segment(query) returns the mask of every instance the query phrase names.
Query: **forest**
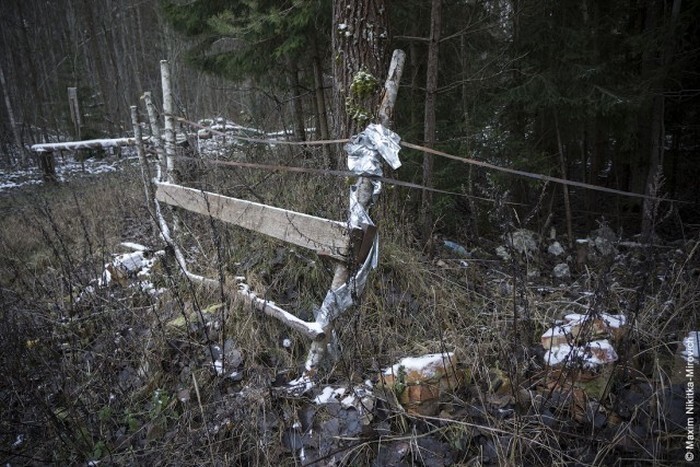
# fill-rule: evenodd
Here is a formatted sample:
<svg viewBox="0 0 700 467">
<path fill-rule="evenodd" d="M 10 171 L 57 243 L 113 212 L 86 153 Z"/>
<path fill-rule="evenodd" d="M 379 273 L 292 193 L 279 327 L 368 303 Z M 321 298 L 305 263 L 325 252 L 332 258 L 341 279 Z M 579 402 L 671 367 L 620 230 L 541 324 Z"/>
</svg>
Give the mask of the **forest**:
<svg viewBox="0 0 700 467">
<path fill-rule="evenodd" d="M 3 0 L 0 10 L 0 334 L 0 461 L 6 465 L 587 465 L 692 465 L 698 453 L 697 376 L 700 294 L 700 145 L 700 3 L 686 0 L 404 0 Z"/>
</svg>

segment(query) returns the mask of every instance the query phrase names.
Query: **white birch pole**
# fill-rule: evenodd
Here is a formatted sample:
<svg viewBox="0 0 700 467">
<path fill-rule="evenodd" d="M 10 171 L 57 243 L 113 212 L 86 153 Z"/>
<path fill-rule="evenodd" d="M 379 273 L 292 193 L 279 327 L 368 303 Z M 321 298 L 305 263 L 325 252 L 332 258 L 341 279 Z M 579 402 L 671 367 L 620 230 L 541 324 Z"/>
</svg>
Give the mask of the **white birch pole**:
<svg viewBox="0 0 700 467">
<path fill-rule="evenodd" d="M 151 130 L 151 140 L 157 154 L 159 163 L 158 164 L 158 172 L 156 178 L 157 181 L 162 181 L 162 173 L 166 168 L 165 154 L 163 147 L 160 130 L 160 125 L 159 125 L 154 104 L 152 98 L 151 92 L 147 90 L 142 97 L 145 103 Z"/>
<path fill-rule="evenodd" d="M 159 201 L 154 197 L 155 215 L 159 225 L 162 238 L 173 250 L 176 261 L 184 274 L 190 279 L 211 286 L 218 286 L 217 280 L 207 278 L 203 276 L 191 273 L 187 267 L 186 261 L 182 252 L 177 244 L 173 239 L 170 229 L 162 213 Z M 163 174 L 162 165 L 166 163 L 166 177 L 168 176 L 167 165 L 167 158 L 163 150 L 158 121 L 150 92 L 145 92 L 143 98 L 145 102 L 151 127 L 152 139 L 158 153 L 159 158 L 158 173 L 156 179 L 158 182 L 162 182 Z"/>
<path fill-rule="evenodd" d="M 175 144 L 175 136 L 173 106 L 173 99 L 171 87 L 171 77 L 169 64 L 167 60 L 161 60 L 160 64 L 161 70 L 161 75 L 163 98 L 164 126 L 164 135 L 166 162 L 166 181 L 170 183 L 175 183 L 174 170 Z"/>
<path fill-rule="evenodd" d="M 74 150 L 96 148 L 107 149 L 124 146 L 135 146 L 137 143 L 135 138 L 126 137 L 126 138 L 99 139 L 56 143 L 47 143 L 35 144 L 30 147 L 31 151 L 40 153 L 69 150 Z"/>
</svg>

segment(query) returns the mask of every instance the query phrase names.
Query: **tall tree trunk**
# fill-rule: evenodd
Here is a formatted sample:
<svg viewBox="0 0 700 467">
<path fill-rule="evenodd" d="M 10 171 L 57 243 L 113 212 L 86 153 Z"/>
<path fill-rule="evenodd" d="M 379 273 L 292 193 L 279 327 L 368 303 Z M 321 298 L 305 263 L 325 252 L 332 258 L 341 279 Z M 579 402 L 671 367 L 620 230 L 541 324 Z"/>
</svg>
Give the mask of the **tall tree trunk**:
<svg viewBox="0 0 700 467">
<path fill-rule="evenodd" d="M 388 25 L 388 6 L 386 0 L 334 0 L 333 11 L 334 16 L 332 34 L 333 60 L 333 91 L 334 99 L 333 132 L 335 138 L 349 137 L 367 124 L 378 107 L 381 88 L 381 77 L 385 73 L 389 30 Z M 359 86 L 352 86 L 354 79 L 357 84 L 360 71 L 367 74 Z M 339 161 L 339 166 L 344 165 L 343 156 Z"/>
<path fill-rule="evenodd" d="M 460 148 L 462 153 L 467 154 L 471 153 L 470 141 L 469 137 L 471 126 L 471 119 L 469 107 L 469 96 L 466 77 L 469 66 L 467 51 L 467 43 L 466 34 L 460 35 L 460 42 L 461 68 L 465 76 L 462 80 L 461 89 L 462 109 L 464 130 L 463 131 L 465 136 L 462 144 Z M 473 232 L 477 238 L 479 235 L 479 214 L 478 207 L 474 200 L 474 168 L 471 164 L 468 169 L 467 186 L 468 200 Z"/>
<path fill-rule="evenodd" d="M 568 242 L 569 249 L 572 249 L 574 240 L 573 236 L 572 219 L 571 205 L 570 201 L 568 185 L 562 185 L 565 211 Z M 565 180 L 568 179 L 566 158 L 564 152 L 558 118 L 556 112 L 554 115 L 555 128 L 558 151 L 558 156 L 560 167 L 561 178 Z"/>
<path fill-rule="evenodd" d="M 667 33 L 662 47 L 660 59 L 661 72 L 652 102 L 651 111 L 649 158 L 649 171 L 646 179 L 645 194 L 649 197 L 654 197 L 658 195 L 659 186 L 663 172 L 663 165 L 665 130 L 664 122 L 665 106 L 663 91 L 669 67 L 675 46 L 675 35 L 681 7 L 681 0 L 674 0 L 672 6 L 669 32 Z M 650 240 L 654 232 L 654 226 L 656 214 L 657 201 L 645 197 L 642 208 L 642 235 L 644 239 Z M 654 5 L 654 1 L 650 0 L 650 7 Z"/>
<path fill-rule="evenodd" d="M 330 139 L 328 124 L 327 106 L 325 93 L 322 63 L 318 48 L 318 45 L 315 37 L 311 38 L 314 55 L 312 61 L 314 84 L 315 90 L 314 95 L 316 107 L 316 136 L 323 140 Z M 328 145 L 323 145 L 322 148 L 325 167 L 330 167 L 330 151 Z"/>
<path fill-rule="evenodd" d="M 314 99 L 316 106 L 316 137 L 322 140 L 326 140 L 330 139 L 328 124 L 327 107 L 324 86 L 323 74 L 320 57 L 316 56 L 313 59 L 313 69 L 315 90 L 314 95 Z M 331 159 L 329 146 L 323 145 L 321 148 L 323 156 L 323 166 L 327 168 L 331 167 Z"/>
<path fill-rule="evenodd" d="M 109 86 L 102 56 L 104 55 L 100 52 L 98 40 L 98 33 L 92 8 L 93 2 L 90 0 L 82 0 L 82 8 L 80 8 L 83 13 L 88 34 L 89 34 L 88 44 L 92 61 L 94 65 L 103 105 L 103 111 L 106 115 L 109 111 Z M 114 129 L 113 122 L 109 121 L 108 128 L 111 133 L 114 133 Z"/>
<path fill-rule="evenodd" d="M 441 19 L 442 0 L 432 0 L 431 15 L 431 27 L 429 40 L 426 79 L 426 89 L 424 115 L 424 142 L 427 147 L 433 147 L 435 142 L 436 124 L 436 99 L 438 80 L 438 64 L 439 42 L 441 33 L 442 17 Z M 432 191 L 423 190 L 421 208 L 421 232 L 424 241 L 429 242 L 431 237 L 433 226 L 433 217 L 432 213 L 433 203 Z M 428 188 L 433 188 L 433 155 L 424 152 L 423 159 L 423 185 Z"/>
<path fill-rule="evenodd" d="M 301 96 L 299 79 L 297 66 L 292 59 L 288 60 L 289 76 L 289 86 L 292 94 L 291 99 L 293 118 L 293 127 L 294 139 L 297 141 L 305 141 L 306 137 L 304 116 L 302 99 Z"/>
<path fill-rule="evenodd" d="M 2 87 L 5 104 L 8 115 L 9 124 L 12 132 L 15 144 L 19 152 L 21 164 L 26 165 L 26 150 L 24 146 L 14 113 L 9 91 L 7 85 L 3 67 L 0 61 L 0 86 Z M 8 161 L 11 166 L 14 162 L 10 153 L 8 151 Z"/>
<path fill-rule="evenodd" d="M 118 55 L 115 49 L 117 41 L 108 32 L 103 18 L 101 25 L 103 35 L 105 39 L 105 46 L 108 58 L 109 65 L 111 66 L 111 78 L 114 84 L 108 89 L 117 91 L 113 93 L 110 92 L 110 96 L 106 96 L 105 100 L 113 101 L 114 109 L 109 109 L 110 120 L 114 119 L 110 116 L 117 116 L 120 123 L 122 115 L 121 106 L 121 101 L 124 100 L 125 106 L 129 105 L 127 98 L 126 89 L 124 89 L 125 80 L 122 79 L 121 72 L 117 58 Z M 117 132 L 121 130 L 119 123 L 113 124 Z"/>
<path fill-rule="evenodd" d="M 327 105 L 325 95 L 323 74 L 321 62 L 320 58 L 318 56 L 313 59 L 315 94 L 315 100 L 317 108 L 317 121 L 318 129 L 317 131 L 321 139 L 325 140 L 330 139 L 330 135 L 328 125 Z"/>
<path fill-rule="evenodd" d="M 35 127 L 40 132 L 44 142 L 48 142 L 48 134 L 42 120 L 48 112 L 43 108 L 46 102 L 45 94 L 39 84 L 39 76 L 35 61 L 36 56 L 32 47 L 32 43 L 28 29 L 30 22 L 25 15 L 23 4 L 20 0 L 17 4 L 19 16 L 19 20 L 21 24 L 20 31 L 20 56 L 24 57 L 24 61 L 28 68 L 28 81 L 31 91 L 32 98 L 28 105 L 32 110 L 33 114 L 33 121 L 24 123 L 29 126 L 30 134 L 30 139 L 36 143 L 39 139 L 34 132 Z M 47 179 L 55 178 L 55 172 L 45 174 Z M 47 165 L 50 169 L 53 165 Z M 24 114 L 26 119 L 27 113 Z"/>
<path fill-rule="evenodd" d="M 605 150 L 607 142 L 607 136 L 604 130 L 605 124 L 602 115 L 598 114 L 595 119 L 594 141 L 593 143 L 591 157 L 591 166 L 589 183 L 596 185 L 598 184 L 598 178 L 603 168 L 603 163 L 605 159 Z M 598 192 L 592 190 L 588 190 L 588 196 L 591 203 L 590 205 L 593 210 L 597 204 L 598 196 Z"/>
</svg>

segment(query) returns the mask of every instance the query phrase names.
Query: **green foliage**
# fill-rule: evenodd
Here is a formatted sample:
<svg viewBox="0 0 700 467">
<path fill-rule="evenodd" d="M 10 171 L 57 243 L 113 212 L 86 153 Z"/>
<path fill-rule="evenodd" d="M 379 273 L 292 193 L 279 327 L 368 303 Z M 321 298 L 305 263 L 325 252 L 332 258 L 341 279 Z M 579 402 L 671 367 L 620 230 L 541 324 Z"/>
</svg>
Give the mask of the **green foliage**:
<svg viewBox="0 0 700 467">
<path fill-rule="evenodd" d="M 218 14 L 223 10 L 230 7 L 234 2 L 226 0 L 213 0 L 189 2 L 184 3 L 165 0 L 161 0 L 160 3 L 162 10 L 175 30 L 188 36 L 196 36 L 210 34 L 213 32 L 208 20 L 214 15 Z"/>
<path fill-rule="evenodd" d="M 294 0 L 282 2 L 245 0 L 208 2 L 200 0 L 183 5 L 177 5 L 169 1 L 162 1 L 164 13 L 176 30 L 198 41 L 187 53 L 187 60 L 193 65 L 203 70 L 235 80 L 241 80 L 251 76 L 257 77 L 266 76 L 273 79 L 280 74 L 274 74 L 275 68 L 284 67 L 289 61 L 298 62 L 309 58 L 311 40 L 321 43 L 328 41 L 325 32 L 329 30 L 330 2 L 323 0 L 308 1 Z"/>
</svg>

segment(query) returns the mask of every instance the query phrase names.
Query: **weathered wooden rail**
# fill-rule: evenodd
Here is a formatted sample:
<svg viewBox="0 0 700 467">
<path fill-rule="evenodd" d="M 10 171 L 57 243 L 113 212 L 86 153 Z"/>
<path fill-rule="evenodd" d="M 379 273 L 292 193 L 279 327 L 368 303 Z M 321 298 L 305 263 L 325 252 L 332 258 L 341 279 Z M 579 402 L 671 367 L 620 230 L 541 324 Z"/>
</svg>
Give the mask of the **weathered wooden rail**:
<svg viewBox="0 0 700 467">
<path fill-rule="evenodd" d="M 99 139 L 68 142 L 49 143 L 35 144 L 31 146 L 31 150 L 38 153 L 68 150 L 95 149 L 103 149 L 113 147 L 134 146 L 138 143 L 135 137 L 127 137 L 125 138 Z"/>
<path fill-rule="evenodd" d="M 272 237 L 279 240 L 312 250 L 320 255 L 328 256 L 340 261 L 346 261 L 350 256 L 350 232 L 346 223 L 326 219 L 262 204 L 168 183 L 157 183 L 155 196 L 158 201 L 193 212 L 209 216 L 234 225 Z"/>
</svg>

